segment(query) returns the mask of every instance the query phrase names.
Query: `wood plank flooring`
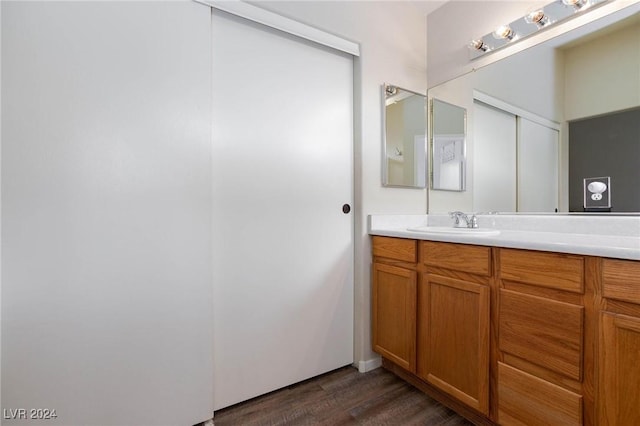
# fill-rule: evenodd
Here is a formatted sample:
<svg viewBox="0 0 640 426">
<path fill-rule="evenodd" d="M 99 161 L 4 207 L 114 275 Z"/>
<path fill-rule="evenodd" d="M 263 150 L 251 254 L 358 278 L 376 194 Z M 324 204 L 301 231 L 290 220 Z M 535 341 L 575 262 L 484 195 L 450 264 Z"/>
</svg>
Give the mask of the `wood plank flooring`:
<svg viewBox="0 0 640 426">
<path fill-rule="evenodd" d="M 415 425 L 464 426 L 473 425 L 466 420 L 385 369 L 381 368 L 362 374 L 352 367 L 345 367 L 291 386 L 215 412 L 214 421 L 215 426 L 256 425 L 386 425 L 392 426 Z"/>
</svg>

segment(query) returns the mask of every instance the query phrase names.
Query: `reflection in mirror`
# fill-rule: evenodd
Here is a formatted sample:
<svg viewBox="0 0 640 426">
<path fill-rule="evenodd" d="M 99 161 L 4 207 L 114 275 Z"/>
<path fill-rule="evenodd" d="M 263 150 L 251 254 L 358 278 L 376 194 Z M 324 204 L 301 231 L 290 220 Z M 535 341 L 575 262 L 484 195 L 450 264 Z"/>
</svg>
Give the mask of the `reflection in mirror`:
<svg viewBox="0 0 640 426">
<path fill-rule="evenodd" d="M 569 122 L 569 211 L 614 212 L 640 212 L 640 148 L 640 107 L 622 111 Z M 608 181 L 606 194 L 611 198 L 609 203 L 589 203 L 592 193 L 587 184 L 597 178 Z"/>
<path fill-rule="evenodd" d="M 383 97 L 384 101 L 382 106 L 383 116 L 383 186 L 426 188 L 426 96 L 393 85 L 383 84 Z"/>
<path fill-rule="evenodd" d="M 556 205 L 559 212 L 584 212 L 584 178 L 611 177 L 611 213 L 640 212 L 640 173 L 640 129 L 640 19 L 640 3 L 635 3 L 616 12 L 457 78 L 429 89 L 429 99 L 435 98 L 466 108 L 468 123 L 466 145 L 467 190 L 462 192 L 429 191 L 429 213 L 452 211 L 492 211 L 553 212 Z M 481 116 L 486 110 L 487 98 L 509 106 L 516 117 L 516 124 L 510 132 L 515 147 L 507 144 Z M 534 155 L 524 149 L 541 147 L 540 126 L 534 126 L 533 137 L 525 147 L 517 145 L 521 133 L 526 129 L 520 116 L 547 127 L 549 154 L 558 153 L 557 161 L 545 160 L 534 162 Z M 492 205 L 489 197 L 477 192 L 484 182 L 490 182 L 497 170 L 511 169 L 510 176 L 497 181 L 508 185 L 491 184 L 487 189 L 494 199 L 510 199 L 510 207 Z M 502 157 L 491 156 L 482 143 L 482 137 L 494 143 L 500 142 L 509 149 L 500 151 Z M 557 133 L 557 149 L 553 148 L 553 133 Z M 497 193 L 505 187 L 510 193 Z M 535 151 L 535 156 L 543 158 L 541 152 Z M 584 154 L 579 160 L 576 153 Z"/>
<path fill-rule="evenodd" d="M 559 125 L 482 94 L 476 92 L 473 106 L 474 118 L 473 126 L 475 155 L 474 160 L 474 172 L 473 209 L 477 211 L 505 211 L 510 212 L 521 211 L 541 213 L 557 212 L 558 206 Z"/>
<path fill-rule="evenodd" d="M 461 191 L 465 190 L 465 143 L 466 109 L 432 98 L 431 109 L 431 169 L 432 173 L 431 188 L 435 190 Z"/>
</svg>

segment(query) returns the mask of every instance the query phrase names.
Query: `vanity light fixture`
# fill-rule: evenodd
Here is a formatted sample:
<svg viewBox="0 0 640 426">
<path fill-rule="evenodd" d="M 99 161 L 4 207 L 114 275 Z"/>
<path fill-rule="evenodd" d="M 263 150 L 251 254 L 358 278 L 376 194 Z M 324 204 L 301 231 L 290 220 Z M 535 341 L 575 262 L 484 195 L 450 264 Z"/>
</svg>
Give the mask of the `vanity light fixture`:
<svg viewBox="0 0 640 426">
<path fill-rule="evenodd" d="M 549 19 L 544 13 L 543 9 L 538 9 L 531 12 L 526 15 L 524 19 L 528 23 L 532 23 L 538 26 L 538 27 L 542 27 L 550 23 Z"/>
<path fill-rule="evenodd" d="M 566 20 L 577 14 L 581 14 L 597 5 L 605 3 L 612 0 L 556 0 L 543 7 L 532 10 L 522 17 L 508 24 L 498 27 L 495 31 L 480 38 L 475 39 L 469 43 L 469 55 L 471 60 L 475 59 L 496 50 L 525 38 L 539 31 L 554 25 L 559 22 Z"/>
<path fill-rule="evenodd" d="M 503 26 L 498 27 L 493 33 L 494 38 L 499 39 L 505 39 L 510 41 L 514 39 L 516 34 L 510 26 L 506 25 L 501 25 Z"/>
<path fill-rule="evenodd" d="M 588 5 L 588 1 L 586 0 L 562 0 L 563 4 L 574 7 L 577 10 L 581 9 L 586 5 Z"/>
<path fill-rule="evenodd" d="M 477 40 L 472 40 L 470 44 L 470 47 L 477 50 L 482 50 L 480 51 L 486 52 L 490 49 L 488 45 L 484 43 L 482 39 L 475 39 Z"/>
</svg>

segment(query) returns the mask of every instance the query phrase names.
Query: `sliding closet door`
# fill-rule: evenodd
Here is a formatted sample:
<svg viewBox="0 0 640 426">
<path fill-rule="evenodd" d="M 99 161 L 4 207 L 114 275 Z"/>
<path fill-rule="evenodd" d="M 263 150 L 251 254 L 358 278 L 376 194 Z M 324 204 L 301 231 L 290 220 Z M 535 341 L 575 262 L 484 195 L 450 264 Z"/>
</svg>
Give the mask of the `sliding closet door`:
<svg viewBox="0 0 640 426">
<path fill-rule="evenodd" d="M 17 2 L 1 2 L 2 73 L 1 210 L 1 357 L 2 425 L 80 426 L 191 425 L 210 419 L 212 409 L 211 286 L 211 188 L 210 15 L 207 8 L 194 2 L 71 1 Z"/>
<path fill-rule="evenodd" d="M 516 117 L 512 114 L 477 101 L 474 104 L 473 126 L 474 131 L 473 192 L 474 199 L 473 204 L 475 211 L 502 211 L 511 212 L 516 211 Z"/>
<path fill-rule="evenodd" d="M 288 385 L 353 362 L 353 216 L 344 205 L 352 205 L 353 133 L 352 125 L 353 57 L 215 10 L 213 14 L 213 192 L 214 365 L 214 406 L 218 409 Z"/>
<path fill-rule="evenodd" d="M 522 117 L 518 117 L 518 211 L 525 212 L 557 212 L 559 201 L 558 183 L 559 179 L 559 134 L 558 130 L 550 128 Z"/>
</svg>

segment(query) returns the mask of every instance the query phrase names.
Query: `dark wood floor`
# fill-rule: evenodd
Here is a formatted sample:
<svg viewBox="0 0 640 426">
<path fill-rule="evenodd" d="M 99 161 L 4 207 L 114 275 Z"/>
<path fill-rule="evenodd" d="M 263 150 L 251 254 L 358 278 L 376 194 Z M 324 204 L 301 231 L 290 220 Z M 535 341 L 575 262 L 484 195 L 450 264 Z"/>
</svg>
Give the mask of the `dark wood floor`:
<svg viewBox="0 0 640 426">
<path fill-rule="evenodd" d="M 238 425 L 387 425 L 393 426 L 408 425 L 426 425 L 459 426 L 472 424 L 391 373 L 381 368 L 362 374 L 352 367 L 345 367 L 329 373 L 215 412 L 214 419 L 215 426 Z"/>
</svg>

